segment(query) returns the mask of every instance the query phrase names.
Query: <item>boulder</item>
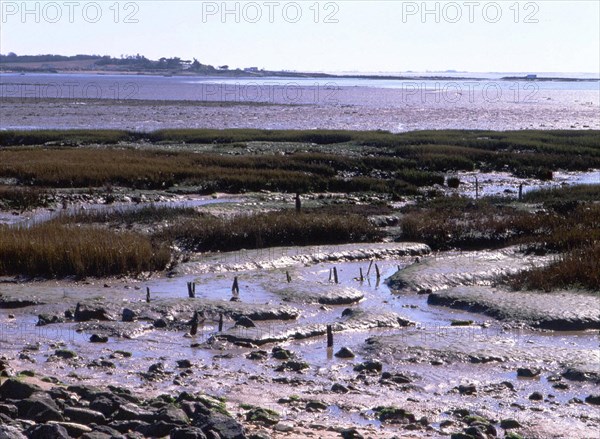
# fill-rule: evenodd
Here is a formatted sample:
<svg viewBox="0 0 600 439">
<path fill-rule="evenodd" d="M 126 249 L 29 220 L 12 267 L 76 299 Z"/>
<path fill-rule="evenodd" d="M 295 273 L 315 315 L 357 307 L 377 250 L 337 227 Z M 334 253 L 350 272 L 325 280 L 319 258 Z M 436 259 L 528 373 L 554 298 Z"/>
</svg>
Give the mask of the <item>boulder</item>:
<svg viewBox="0 0 600 439">
<path fill-rule="evenodd" d="M 27 383 L 13 378 L 10 378 L 3 383 L 0 387 L 0 399 L 6 399 L 19 400 L 28 398 L 36 392 L 43 390 L 39 386 L 32 384 Z"/>
</svg>

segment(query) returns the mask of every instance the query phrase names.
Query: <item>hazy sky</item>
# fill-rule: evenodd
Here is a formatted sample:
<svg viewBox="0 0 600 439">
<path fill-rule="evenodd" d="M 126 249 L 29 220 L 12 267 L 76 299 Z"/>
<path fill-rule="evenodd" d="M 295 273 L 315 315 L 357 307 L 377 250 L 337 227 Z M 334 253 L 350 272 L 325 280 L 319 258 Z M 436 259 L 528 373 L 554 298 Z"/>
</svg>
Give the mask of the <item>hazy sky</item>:
<svg viewBox="0 0 600 439">
<path fill-rule="evenodd" d="M 0 52 L 23 54 L 105 54 L 115 56 L 141 54 L 153 59 L 176 56 L 186 59 L 196 58 L 204 64 L 314 71 L 418 71 L 450 69 L 479 72 L 600 72 L 600 4 L 599 0 L 577 1 L 459 1 L 455 2 L 359 1 L 258 1 L 254 2 L 190 1 L 50 1 L 30 2 L 0 0 L 1 8 Z"/>
</svg>

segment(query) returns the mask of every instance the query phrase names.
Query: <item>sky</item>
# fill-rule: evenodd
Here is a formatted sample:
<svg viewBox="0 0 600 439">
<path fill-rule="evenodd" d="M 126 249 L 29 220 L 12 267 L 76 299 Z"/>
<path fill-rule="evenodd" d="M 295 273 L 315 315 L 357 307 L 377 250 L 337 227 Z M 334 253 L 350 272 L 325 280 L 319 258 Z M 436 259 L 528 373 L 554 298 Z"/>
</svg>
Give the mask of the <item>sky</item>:
<svg viewBox="0 0 600 439">
<path fill-rule="evenodd" d="M 204 64 L 284 70 L 342 72 L 468 71 L 473 72 L 577 72 L 600 73 L 600 0 L 564 1 L 428 1 L 321 1 L 311 0 L 283 1 L 101 1 L 1 1 L 0 53 L 35 54 L 95 54 L 116 56 L 141 54 L 152 59 L 164 57 L 196 58 Z"/>
</svg>

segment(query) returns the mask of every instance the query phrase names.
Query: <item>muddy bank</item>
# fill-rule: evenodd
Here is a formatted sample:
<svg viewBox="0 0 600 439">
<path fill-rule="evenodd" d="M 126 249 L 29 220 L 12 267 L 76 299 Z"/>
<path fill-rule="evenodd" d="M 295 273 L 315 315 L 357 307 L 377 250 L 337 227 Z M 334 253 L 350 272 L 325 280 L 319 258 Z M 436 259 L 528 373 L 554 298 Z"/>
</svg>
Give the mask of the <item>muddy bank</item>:
<svg viewBox="0 0 600 439">
<path fill-rule="evenodd" d="M 468 287 L 464 286 L 429 294 L 428 303 L 432 305 L 445 306 L 477 312 L 481 312 L 496 319 L 522 322 L 533 327 L 544 329 L 570 331 L 593 329 L 600 329 L 600 296 L 594 293 L 576 292 L 572 291 L 547 293 L 508 291 L 500 288 L 480 287 Z"/>
<path fill-rule="evenodd" d="M 191 257 L 190 261 L 182 264 L 176 268 L 174 273 L 179 274 L 263 270 L 273 270 L 296 266 L 311 265 L 328 262 L 384 260 L 408 256 L 417 256 L 431 253 L 429 246 L 419 243 L 365 243 L 359 244 L 332 245 L 297 247 L 276 247 L 267 249 L 251 250 L 243 250 L 238 252 L 197 254 Z"/>
<path fill-rule="evenodd" d="M 519 252 L 519 247 L 509 247 L 499 250 L 437 253 L 401 270 L 386 280 L 387 285 L 394 291 L 407 291 L 423 292 L 430 290 L 434 292 L 457 286 L 471 285 L 490 286 L 502 276 L 519 272 L 533 266 L 539 267 L 545 265 L 551 261 L 551 257 L 543 257 L 528 255 Z"/>
<path fill-rule="evenodd" d="M 428 295 L 428 305 L 449 307 L 484 314 L 499 320 L 528 325 L 535 328 L 563 331 L 574 331 L 600 328 L 600 297 L 594 293 L 567 291 L 553 293 L 510 291 L 505 288 L 495 286 L 503 276 L 520 272 L 529 268 L 544 266 L 552 260 L 550 256 L 523 255 L 516 246 L 499 250 L 493 250 L 440 254 L 424 258 L 418 263 L 414 263 L 392 275 L 386 282 L 390 289 L 399 294 L 411 292 Z"/>
</svg>

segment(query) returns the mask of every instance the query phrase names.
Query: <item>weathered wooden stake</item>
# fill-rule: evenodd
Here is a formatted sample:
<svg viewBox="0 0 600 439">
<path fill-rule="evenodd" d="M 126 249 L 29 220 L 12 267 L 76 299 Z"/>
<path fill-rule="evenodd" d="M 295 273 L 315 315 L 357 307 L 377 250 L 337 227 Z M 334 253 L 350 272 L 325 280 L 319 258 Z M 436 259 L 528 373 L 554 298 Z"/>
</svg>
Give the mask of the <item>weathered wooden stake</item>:
<svg viewBox="0 0 600 439">
<path fill-rule="evenodd" d="M 223 328 L 223 316 L 222 312 L 219 316 L 218 332 L 222 332 Z"/>
<path fill-rule="evenodd" d="M 333 333 L 332 329 L 332 325 L 327 325 L 327 347 L 332 347 L 334 346 Z"/>
<path fill-rule="evenodd" d="M 363 270 L 362 272 L 362 267 L 359 268 L 360 274 L 360 282 L 363 282 L 364 281 Z"/>
<path fill-rule="evenodd" d="M 150 289 L 148 286 L 146 289 L 146 302 L 149 303 L 150 303 L 151 299 L 150 293 Z"/>
<path fill-rule="evenodd" d="M 523 191 L 523 185 L 522 182 L 519 186 L 518 199 L 520 201 L 522 201 Z"/>
<path fill-rule="evenodd" d="M 286 271 L 286 278 L 288 283 L 291 283 L 292 279 L 289 273 L 289 271 Z"/>
<path fill-rule="evenodd" d="M 479 188 L 478 179 L 476 176 L 475 181 L 475 191 L 476 199 L 478 199 L 479 195 Z"/>
<path fill-rule="evenodd" d="M 377 264 L 375 264 L 376 276 L 377 279 L 379 280 L 381 276 L 379 268 Z"/>
<path fill-rule="evenodd" d="M 188 290 L 188 294 L 189 298 L 195 298 L 195 286 L 196 286 L 195 282 L 188 282 L 187 285 Z"/>
<path fill-rule="evenodd" d="M 239 297 L 239 292 L 238 277 L 236 276 L 235 275 L 232 287 L 232 295 L 235 297 Z"/>
<path fill-rule="evenodd" d="M 297 212 L 300 212 L 301 210 L 301 204 L 300 193 L 296 193 L 295 200 L 295 207 Z"/>
<path fill-rule="evenodd" d="M 372 266 L 373 264 L 373 260 L 371 260 L 368 268 L 366 276 L 368 277 Z"/>
<path fill-rule="evenodd" d="M 332 281 L 332 270 L 330 267 L 329 276 L 328 282 L 331 283 Z"/>
<path fill-rule="evenodd" d="M 191 321 L 191 325 L 190 334 L 191 335 L 193 336 L 197 334 L 197 332 L 199 320 L 198 312 L 196 310 Z"/>
<path fill-rule="evenodd" d="M 339 283 L 337 269 L 336 267 L 333 267 L 333 272 L 334 280 L 335 284 L 338 284 Z"/>
</svg>

